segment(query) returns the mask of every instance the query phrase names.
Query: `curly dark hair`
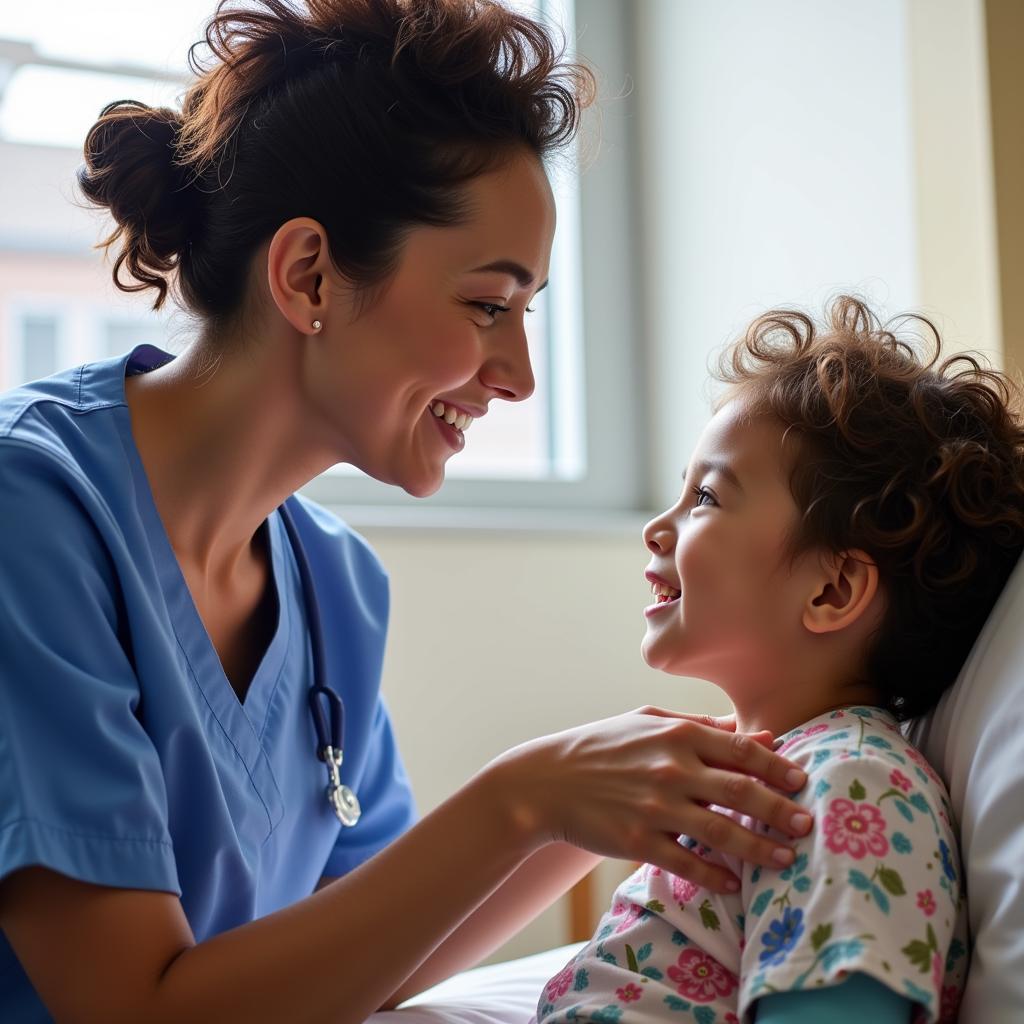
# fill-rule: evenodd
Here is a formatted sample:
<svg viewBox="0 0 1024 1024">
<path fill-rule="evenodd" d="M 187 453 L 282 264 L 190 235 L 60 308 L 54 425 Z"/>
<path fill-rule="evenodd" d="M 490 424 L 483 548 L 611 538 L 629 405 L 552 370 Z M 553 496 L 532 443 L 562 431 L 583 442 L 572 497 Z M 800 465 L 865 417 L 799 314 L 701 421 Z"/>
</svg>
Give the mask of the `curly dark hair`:
<svg viewBox="0 0 1024 1024">
<path fill-rule="evenodd" d="M 925 317 L 908 314 L 883 323 L 863 300 L 843 294 L 832 301 L 820 326 L 803 312 L 778 308 L 755 319 L 743 337 L 723 351 L 713 375 L 728 386 L 715 407 L 741 395 L 751 415 L 770 415 L 797 437 L 788 482 L 801 517 L 786 547 L 792 559 L 813 548 L 837 553 L 860 548 L 876 562 L 886 602 L 885 614 L 865 653 L 862 673 L 900 720 L 928 711 L 953 682 L 1024 547 L 1024 439 L 1020 384 L 1008 375 L 983 366 L 973 354 L 957 353 L 939 362 L 942 344 L 937 328 Z"/>
<path fill-rule="evenodd" d="M 234 0 L 222 0 L 205 32 L 208 67 L 191 50 L 190 63 L 198 77 L 185 94 L 182 112 L 124 100 L 107 105 L 88 134 L 78 183 L 88 201 L 110 210 L 118 226 L 102 245 L 120 245 L 113 271 L 115 284 L 124 291 L 157 290 L 154 308 L 160 308 L 174 283 L 183 306 L 208 319 L 229 319 L 242 305 L 252 254 L 283 222 L 307 215 L 325 226 L 334 265 L 354 284 L 367 288 L 385 279 L 393 269 L 409 227 L 457 225 L 468 213 L 462 187 L 477 175 L 496 168 L 517 149 L 544 157 L 571 142 L 594 91 L 593 75 L 584 65 L 566 60 L 544 25 L 493 0 L 256 0 L 232 7 Z"/>
</svg>

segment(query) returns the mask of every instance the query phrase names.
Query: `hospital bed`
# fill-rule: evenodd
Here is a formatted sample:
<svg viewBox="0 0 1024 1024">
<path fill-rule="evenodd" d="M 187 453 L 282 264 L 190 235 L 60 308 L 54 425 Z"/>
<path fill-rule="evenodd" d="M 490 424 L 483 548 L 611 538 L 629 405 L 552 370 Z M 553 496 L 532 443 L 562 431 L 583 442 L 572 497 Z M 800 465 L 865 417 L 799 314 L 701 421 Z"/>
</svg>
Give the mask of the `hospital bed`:
<svg viewBox="0 0 1024 1024">
<path fill-rule="evenodd" d="M 960 1024 L 1022 1024 L 1024 1020 L 1024 559 L 1014 571 L 954 685 L 933 712 L 910 725 L 907 732 L 947 782 L 961 832 L 961 851 L 966 872 L 973 956 L 960 1015 Z M 401 1009 L 374 1014 L 367 1024 L 526 1024 L 535 1009 L 540 987 L 566 963 L 581 944 L 577 943 L 516 960 L 464 972 L 405 1003 Z"/>
</svg>

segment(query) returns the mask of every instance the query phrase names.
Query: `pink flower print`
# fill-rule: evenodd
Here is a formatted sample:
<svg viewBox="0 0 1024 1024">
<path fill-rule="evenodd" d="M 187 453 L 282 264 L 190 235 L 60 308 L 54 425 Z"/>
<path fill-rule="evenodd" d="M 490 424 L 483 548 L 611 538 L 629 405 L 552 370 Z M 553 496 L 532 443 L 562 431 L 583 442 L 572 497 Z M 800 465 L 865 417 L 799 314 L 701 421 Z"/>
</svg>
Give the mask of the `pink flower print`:
<svg viewBox="0 0 1024 1024">
<path fill-rule="evenodd" d="M 904 792 L 908 792 L 912 787 L 912 781 L 897 769 L 894 769 L 890 775 L 890 781 L 893 787 L 898 788 Z"/>
<path fill-rule="evenodd" d="M 699 886 L 690 881 L 672 874 L 671 878 L 673 898 L 680 904 L 685 904 L 692 900 L 699 890 Z"/>
<path fill-rule="evenodd" d="M 635 922 L 644 915 L 644 908 L 634 903 L 624 901 L 620 902 L 617 901 L 613 907 L 612 914 L 615 916 L 623 915 L 622 919 L 615 928 L 615 934 L 625 931 Z"/>
<path fill-rule="evenodd" d="M 616 989 L 616 995 L 620 1001 L 627 1003 L 639 1000 L 642 994 L 642 989 L 638 986 L 630 982 L 623 987 Z"/>
<path fill-rule="evenodd" d="M 941 992 L 944 970 L 943 958 L 937 953 L 933 955 L 932 969 L 933 981 L 936 991 Z"/>
<path fill-rule="evenodd" d="M 689 948 L 680 954 L 676 965 L 668 967 L 667 974 L 677 986 L 677 991 L 681 996 L 699 1003 L 709 1003 L 720 997 L 727 997 L 738 985 L 738 979 L 711 956 L 696 948 Z"/>
<path fill-rule="evenodd" d="M 858 804 L 845 798 L 831 800 L 829 811 L 825 816 L 824 829 L 827 847 L 835 853 L 847 853 L 855 859 L 861 859 L 868 853 L 878 857 L 884 856 L 890 846 L 885 834 L 886 822 L 878 808 L 867 802 Z"/>
<path fill-rule="evenodd" d="M 922 768 L 935 781 L 941 781 L 928 761 L 913 747 L 907 746 L 904 751 L 908 757 Z"/>
<path fill-rule="evenodd" d="M 930 889 L 926 889 L 917 894 L 917 905 L 927 917 L 933 916 L 937 908 L 935 900 Z"/>
<path fill-rule="evenodd" d="M 942 987 L 940 1005 L 940 1024 L 956 1024 L 962 992 L 956 984 Z"/>
<path fill-rule="evenodd" d="M 819 734 L 828 730 L 828 725 L 825 723 L 819 723 L 805 730 L 804 736 L 807 737 Z"/>
<path fill-rule="evenodd" d="M 547 998 L 549 1002 L 553 1002 L 566 994 L 572 982 L 575 972 L 575 961 L 573 961 L 547 983 L 546 992 Z"/>
<path fill-rule="evenodd" d="M 724 1019 L 724 1024 L 740 1024 L 739 1019 L 735 1014 L 730 1012 L 731 1013 L 727 1013 Z"/>
</svg>

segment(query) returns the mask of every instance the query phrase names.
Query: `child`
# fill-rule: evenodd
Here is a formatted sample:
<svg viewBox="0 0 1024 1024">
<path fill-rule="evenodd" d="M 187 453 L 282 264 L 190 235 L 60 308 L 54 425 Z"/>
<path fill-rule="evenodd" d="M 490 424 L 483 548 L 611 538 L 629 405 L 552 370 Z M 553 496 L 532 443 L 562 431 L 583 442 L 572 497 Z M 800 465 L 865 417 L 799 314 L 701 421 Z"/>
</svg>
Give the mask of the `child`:
<svg viewBox="0 0 1024 1024">
<path fill-rule="evenodd" d="M 791 862 L 770 870 L 748 866 L 682 836 L 680 842 L 740 877 L 740 891 L 719 897 L 647 864 L 621 885 L 591 941 L 541 992 L 538 1021 L 758 1023 L 954 1021 L 968 962 L 963 884 L 948 798 L 942 782 L 902 736 L 897 722 L 928 710 L 951 684 L 1024 545 L 1024 439 L 1015 384 L 962 354 L 937 364 L 941 342 L 932 324 L 936 352 L 926 361 L 882 325 L 861 300 L 843 296 L 831 305 L 823 332 L 801 313 L 775 310 L 759 318 L 721 360 L 718 377 L 728 385 L 696 447 L 678 503 L 644 527 L 655 604 L 647 608 L 643 655 L 649 665 L 670 673 L 705 678 L 718 684 L 734 703 L 739 731 L 769 730 L 782 738 L 780 750 L 810 775 L 799 800 L 816 821 Z"/>
</svg>

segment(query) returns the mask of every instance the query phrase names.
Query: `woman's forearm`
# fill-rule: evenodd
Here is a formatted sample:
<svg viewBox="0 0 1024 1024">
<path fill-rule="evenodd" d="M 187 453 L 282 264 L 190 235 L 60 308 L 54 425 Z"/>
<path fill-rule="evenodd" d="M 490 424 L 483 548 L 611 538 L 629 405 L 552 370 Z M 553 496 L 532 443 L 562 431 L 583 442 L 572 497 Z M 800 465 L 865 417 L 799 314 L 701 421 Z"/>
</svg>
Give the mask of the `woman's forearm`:
<svg viewBox="0 0 1024 1024">
<path fill-rule="evenodd" d="M 369 862 L 299 903 L 192 947 L 176 959 L 163 976 L 149 1020 L 175 1022 L 188 1019 L 239 1019 L 248 1023 L 337 1024 L 361 1022 L 391 997 L 445 939 L 532 853 L 531 838 L 519 832 L 492 793 L 486 773 L 471 782 Z"/>
<path fill-rule="evenodd" d="M 536 852 L 518 867 L 430 956 L 420 967 L 384 1004 L 384 1008 L 390 1008 L 459 971 L 474 966 L 529 923 L 597 865 L 604 858 L 564 843 L 554 843 Z"/>
</svg>

